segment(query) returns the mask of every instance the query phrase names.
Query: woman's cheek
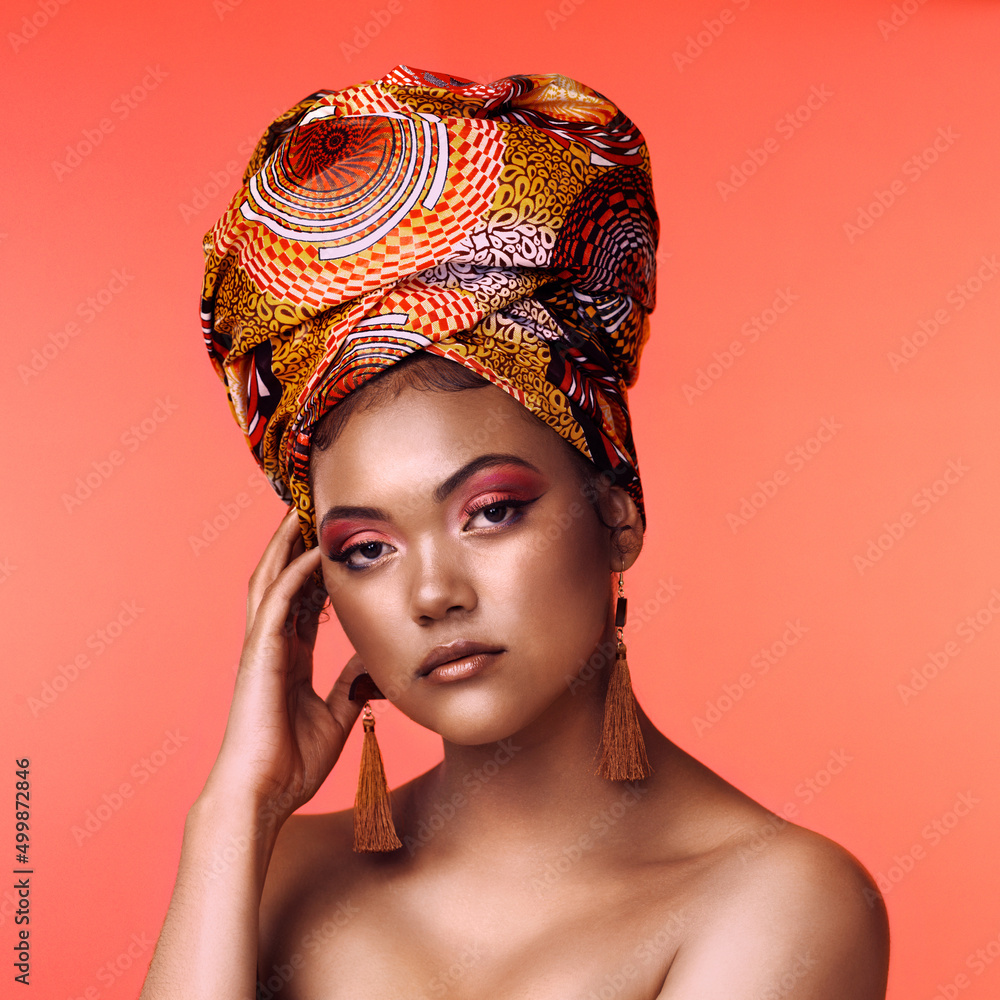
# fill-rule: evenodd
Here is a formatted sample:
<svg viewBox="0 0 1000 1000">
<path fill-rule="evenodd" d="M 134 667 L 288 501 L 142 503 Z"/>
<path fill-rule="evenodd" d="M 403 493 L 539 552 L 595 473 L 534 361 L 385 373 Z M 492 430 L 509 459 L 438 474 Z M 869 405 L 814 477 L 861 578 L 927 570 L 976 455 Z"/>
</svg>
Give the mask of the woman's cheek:
<svg viewBox="0 0 1000 1000">
<path fill-rule="evenodd" d="M 394 619 L 386 607 L 386 588 L 358 588 L 349 581 L 330 593 L 333 609 L 350 644 L 361 657 L 366 669 L 378 683 L 376 672 L 383 673 L 383 661 L 391 660 L 386 642 L 391 639 L 394 631 L 390 624 Z M 331 583 L 328 579 L 328 591 Z"/>
<path fill-rule="evenodd" d="M 602 562 L 603 554 L 598 539 L 586 524 L 574 521 L 567 526 L 554 519 L 548 519 L 534 534 L 530 564 L 532 577 L 539 588 L 551 594 L 558 593 L 578 604 L 581 600 L 589 604 L 595 592 L 600 592 L 608 574 L 607 567 Z"/>
<path fill-rule="evenodd" d="M 592 560 L 582 558 L 578 543 L 566 531 L 552 539 L 541 530 L 533 538 L 527 550 L 522 552 L 517 567 L 504 569 L 508 579 L 516 581 L 504 604 L 511 610 L 518 609 L 508 626 L 535 649 L 539 658 L 557 664 L 568 655 L 575 659 L 594 636 L 599 637 L 602 630 L 599 583 Z"/>
<path fill-rule="evenodd" d="M 599 537 L 581 525 L 581 531 L 566 531 L 554 545 L 551 564 L 559 569 L 545 584 L 550 596 L 547 603 L 557 611 L 550 626 L 559 643 L 567 652 L 572 650 L 574 661 L 588 657 L 603 634 L 610 611 L 610 573 Z"/>
</svg>

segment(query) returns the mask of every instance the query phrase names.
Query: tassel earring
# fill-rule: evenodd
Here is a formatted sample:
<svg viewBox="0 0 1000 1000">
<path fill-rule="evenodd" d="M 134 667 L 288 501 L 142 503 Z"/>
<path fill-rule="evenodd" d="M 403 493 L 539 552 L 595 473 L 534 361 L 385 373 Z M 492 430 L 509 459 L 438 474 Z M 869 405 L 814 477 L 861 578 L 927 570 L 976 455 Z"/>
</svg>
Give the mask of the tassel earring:
<svg viewBox="0 0 1000 1000">
<path fill-rule="evenodd" d="M 623 570 L 619 574 L 615 622 L 617 638 L 617 650 L 606 697 L 598 774 L 610 780 L 633 781 L 648 777 L 652 770 L 648 761 L 643 737 L 639 724 L 635 697 L 633 693 L 623 637 L 627 603 L 624 596 Z"/>
<path fill-rule="evenodd" d="M 387 783 L 382 758 L 375 734 L 374 716 L 366 697 L 362 714 L 364 734 L 359 779 L 354 810 L 354 852 L 388 852 L 402 847 L 393 823 Z M 349 700 L 354 700 L 358 681 L 368 676 L 362 673 L 355 681 L 349 693 Z M 369 680 L 369 686 L 374 688 L 374 684 Z M 375 697 L 383 697 L 379 691 Z"/>
</svg>

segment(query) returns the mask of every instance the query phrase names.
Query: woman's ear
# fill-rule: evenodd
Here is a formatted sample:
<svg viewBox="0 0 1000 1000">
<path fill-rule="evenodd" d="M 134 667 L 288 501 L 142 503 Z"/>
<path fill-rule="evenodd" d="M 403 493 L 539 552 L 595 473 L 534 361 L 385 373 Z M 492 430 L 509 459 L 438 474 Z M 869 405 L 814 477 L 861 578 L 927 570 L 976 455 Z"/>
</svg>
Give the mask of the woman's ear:
<svg viewBox="0 0 1000 1000">
<path fill-rule="evenodd" d="M 611 570 L 615 572 L 627 570 L 634 563 L 642 548 L 644 529 L 642 518 L 632 497 L 622 487 L 610 486 L 600 492 L 598 499 L 598 509 L 605 524 L 611 528 Z"/>
</svg>

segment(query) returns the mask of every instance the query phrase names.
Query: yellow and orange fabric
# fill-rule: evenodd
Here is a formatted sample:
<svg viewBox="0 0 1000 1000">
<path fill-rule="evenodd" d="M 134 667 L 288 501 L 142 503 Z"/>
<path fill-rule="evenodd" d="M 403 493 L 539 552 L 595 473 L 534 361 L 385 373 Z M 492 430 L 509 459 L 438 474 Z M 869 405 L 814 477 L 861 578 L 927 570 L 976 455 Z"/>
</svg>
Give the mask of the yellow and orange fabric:
<svg viewBox="0 0 1000 1000">
<path fill-rule="evenodd" d="M 399 66 L 385 76 L 347 89 L 313 93 L 274 121 L 261 138 L 225 214 L 206 236 L 202 320 L 206 347 L 254 456 L 279 495 L 297 506 L 306 544 L 316 540 L 308 470 L 311 429 L 325 413 L 371 377 L 418 349 L 461 363 L 511 395 L 630 492 L 645 517 L 625 390 L 634 384 L 655 298 L 655 253 L 658 237 L 648 151 L 637 127 L 604 96 L 562 75 L 515 75 L 486 84 Z"/>
</svg>

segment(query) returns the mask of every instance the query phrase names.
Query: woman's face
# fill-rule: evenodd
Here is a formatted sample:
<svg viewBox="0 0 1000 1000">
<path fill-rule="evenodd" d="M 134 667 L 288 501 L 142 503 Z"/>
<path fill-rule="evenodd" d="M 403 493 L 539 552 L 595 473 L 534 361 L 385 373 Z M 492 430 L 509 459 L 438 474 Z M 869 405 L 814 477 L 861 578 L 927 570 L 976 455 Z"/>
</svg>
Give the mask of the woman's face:
<svg viewBox="0 0 1000 1000">
<path fill-rule="evenodd" d="M 407 716 L 455 743 L 472 746 L 499 740 L 522 730 L 567 693 L 570 679 L 581 670 L 608 632 L 612 593 L 610 573 L 620 564 L 610 542 L 611 532 L 600 523 L 562 440 L 499 388 L 492 385 L 472 391 L 439 391 L 404 387 L 397 398 L 352 413 L 337 440 L 326 451 L 314 451 L 311 459 L 314 499 L 324 578 L 336 615 L 374 682 Z M 462 639 L 495 651 L 428 670 L 426 659 L 436 648 Z"/>
</svg>

